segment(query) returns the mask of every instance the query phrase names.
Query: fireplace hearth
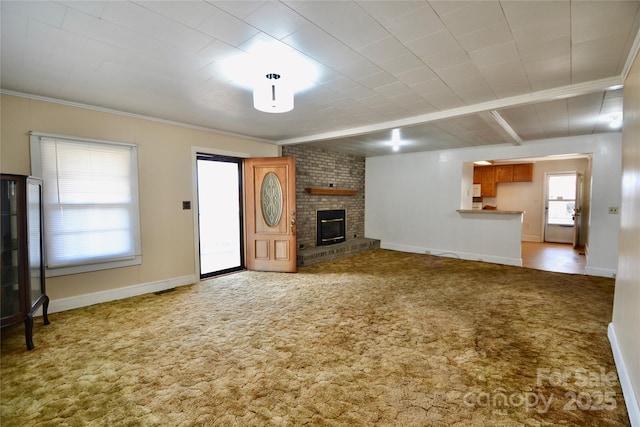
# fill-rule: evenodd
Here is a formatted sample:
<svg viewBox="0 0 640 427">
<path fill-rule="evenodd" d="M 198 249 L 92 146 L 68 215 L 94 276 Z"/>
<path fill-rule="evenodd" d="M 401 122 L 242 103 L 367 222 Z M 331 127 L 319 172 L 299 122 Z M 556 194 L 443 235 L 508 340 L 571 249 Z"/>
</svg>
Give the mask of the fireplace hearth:
<svg viewBox="0 0 640 427">
<path fill-rule="evenodd" d="M 323 246 L 335 244 L 343 242 L 346 240 L 346 210 L 342 209 L 336 209 L 332 210 L 318 210 L 316 215 L 317 219 L 317 231 L 316 246 Z"/>
</svg>

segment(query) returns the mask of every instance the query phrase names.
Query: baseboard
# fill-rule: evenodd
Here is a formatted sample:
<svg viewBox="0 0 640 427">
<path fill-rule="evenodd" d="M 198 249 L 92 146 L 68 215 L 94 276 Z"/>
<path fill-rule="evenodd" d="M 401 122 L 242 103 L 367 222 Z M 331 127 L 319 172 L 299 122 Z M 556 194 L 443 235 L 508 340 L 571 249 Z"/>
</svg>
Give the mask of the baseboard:
<svg viewBox="0 0 640 427">
<path fill-rule="evenodd" d="M 527 242 L 542 242 L 542 241 L 539 235 L 522 235 L 521 240 Z"/>
<path fill-rule="evenodd" d="M 614 359 L 628 414 L 632 427 L 640 427 L 640 406 L 638 402 L 638 398 L 635 394 L 633 386 L 627 370 L 625 361 L 620 347 L 618 342 L 617 337 L 613 323 L 610 323 L 608 327 L 608 336 L 611 346 Z"/>
<path fill-rule="evenodd" d="M 118 288 L 111 290 L 97 292 L 70 297 L 51 300 L 49 306 L 48 313 L 60 312 L 101 303 L 117 300 L 139 295 L 166 290 L 176 287 L 195 283 L 198 281 L 195 274 L 193 274 L 157 281 Z M 41 307 L 35 314 L 37 317 L 42 315 Z"/>
<path fill-rule="evenodd" d="M 602 277 L 615 278 L 616 274 L 616 270 L 610 269 L 599 268 L 591 267 L 587 266 L 585 269 L 585 275 L 598 276 Z"/>
<path fill-rule="evenodd" d="M 463 252 L 424 247 L 420 247 L 383 242 L 380 246 L 381 248 L 403 252 L 426 254 L 468 260 L 515 266 L 522 266 L 522 259 L 520 258 L 501 257 L 484 254 L 469 253 Z"/>
</svg>

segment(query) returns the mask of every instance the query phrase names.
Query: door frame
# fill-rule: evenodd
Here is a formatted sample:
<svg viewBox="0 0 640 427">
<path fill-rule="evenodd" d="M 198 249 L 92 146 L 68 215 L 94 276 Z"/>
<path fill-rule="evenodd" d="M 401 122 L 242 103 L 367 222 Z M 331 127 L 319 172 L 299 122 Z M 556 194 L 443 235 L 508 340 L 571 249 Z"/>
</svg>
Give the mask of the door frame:
<svg viewBox="0 0 640 427">
<path fill-rule="evenodd" d="M 545 172 L 544 175 L 543 189 L 542 220 L 542 231 L 541 235 L 542 239 L 542 243 L 555 243 L 553 242 L 547 242 L 547 231 L 548 209 L 548 188 L 549 176 L 554 175 L 576 175 L 576 179 L 579 174 L 583 174 L 583 172 L 576 170 L 570 170 L 566 171 L 561 171 Z M 575 231 L 575 220 L 574 224 L 571 228 Z"/>
<path fill-rule="evenodd" d="M 191 176 L 192 186 L 191 205 L 194 242 L 194 275 L 199 282 L 200 280 L 200 250 L 199 221 L 198 214 L 199 210 L 198 201 L 198 192 L 197 159 L 198 155 L 204 155 L 234 157 L 244 159 L 252 157 L 250 153 L 225 150 L 208 147 L 191 146 Z M 241 243 L 244 245 L 244 241 Z"/>
</svg>

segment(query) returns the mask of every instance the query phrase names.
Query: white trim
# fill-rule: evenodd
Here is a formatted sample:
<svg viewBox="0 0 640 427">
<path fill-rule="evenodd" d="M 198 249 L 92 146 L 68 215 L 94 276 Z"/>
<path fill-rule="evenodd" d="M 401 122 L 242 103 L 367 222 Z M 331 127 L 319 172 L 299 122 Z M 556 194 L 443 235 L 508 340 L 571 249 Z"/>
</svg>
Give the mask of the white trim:
<svg viewBox="0 0 640 427">
<path fill-rule="evenodd" d="M 622 390 L 625 403 L 627 408 L 627 411 L 632 427 L 640 427 L 640 406 L 638 403 L 638 398 L 635 394 L 632 382 L 628 372 L 626 368 L 626 364 L 618 341 L 613 322 L 608 325 L 607 337 L 608 336 L 610 342 L 619 380 Z"/>
<path fill-rule="evenodd" d="M 540 236 L 538 235 L 522 235 L 521 240 L 524 242 L 542 242 L 542 240 Z"/>
<path fill-rule="evenodd" d="M 3 89 L 0 89 L 0 93 L 8 95 L 67 106 L 79 108 L 116 115 L 170 125 L 191 129 L 209 132 L 213 132 L 218 134 L 266 143 L 275 144 L 276 142 L 272 140 L 244 135 L 220 130 L 213 128 L 195 125 L 138 114 L 76 102 L 64 100 Z"/>
<path fill-rule="evenodd" d="M 70 297 L 52 300 L 50 302 L 48 313 L 55 313 L 88 306 L 131 297 L 165 290 L 180 286 L 193 284 L 198 282 L 195 274 L 191 274 L 158 281 L 134 285 Z M 42 316 L 42 309 L 40 308 L 35 315 Z"/>
<path fill-rule="evenodd" d="M 615 278 L 616 274 L 616 270 L 615 269 L 611 269 L 592 267 L 587 266 L 585 269 L 585 275 L 597 276 L 602 277 Z M 588 264 L 588 259 L 587 262 Z"/>
<path fill-rule="evenodd" d="M 511 145 L 518 145 L 522 144 L 523 140 L 499 113 L 498 111 L 493 110 L 489 113 L 497 123 L 512 137 L 514 141 Z"/>
<path fill-rule="evenodd" d="M 419 247 L 385 242 L 381 242 L 380 248 L 404 252 L 426 254 L 445 257 L 474 261 L 479 261 L 498 264 L 522 267 L 522 258 L 515 258 L 501 257 L 482 254 L 471 253 L 449 250 L 423 247 Z"/>
</svg>

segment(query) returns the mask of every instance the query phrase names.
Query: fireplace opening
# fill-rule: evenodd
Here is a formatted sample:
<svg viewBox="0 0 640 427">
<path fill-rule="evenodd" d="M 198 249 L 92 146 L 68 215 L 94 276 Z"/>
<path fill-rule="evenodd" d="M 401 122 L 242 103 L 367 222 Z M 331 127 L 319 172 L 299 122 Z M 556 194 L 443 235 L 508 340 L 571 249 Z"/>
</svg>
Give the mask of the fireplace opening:
<svg viewBox="0 0 640 427">
<path fill-rule="evenodd" d="M 346 211 L 343 209 L 338 209 L 336 210 L 321 210 L 317 211 L 317 237 L 316 246 L 329 245 L 346 241 L 345 234 Z"/>
</svg>

